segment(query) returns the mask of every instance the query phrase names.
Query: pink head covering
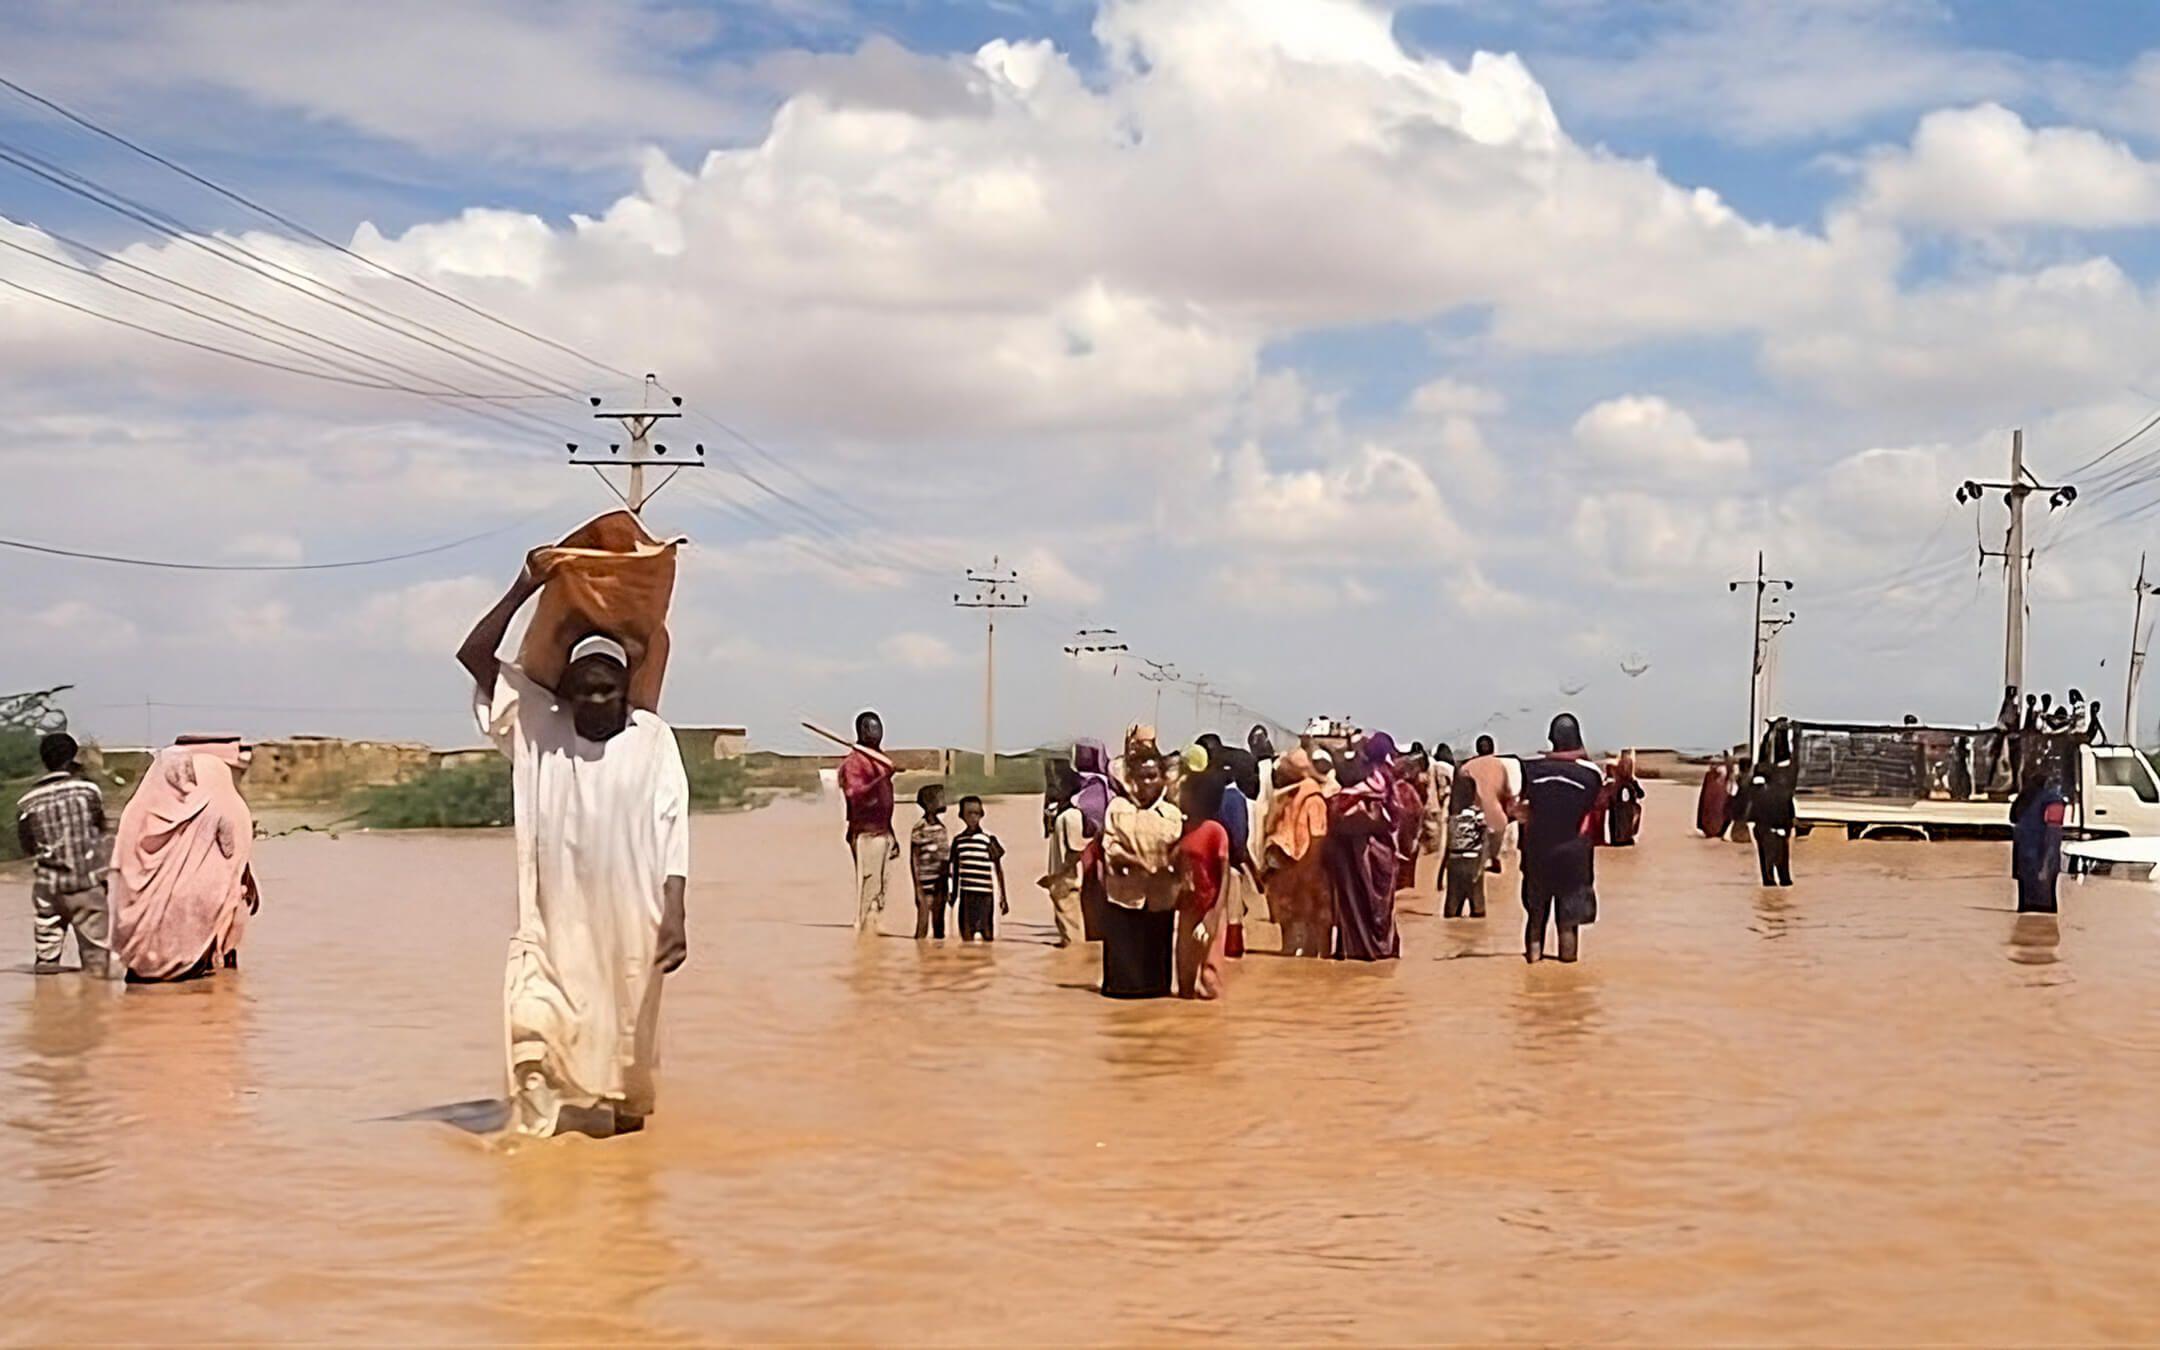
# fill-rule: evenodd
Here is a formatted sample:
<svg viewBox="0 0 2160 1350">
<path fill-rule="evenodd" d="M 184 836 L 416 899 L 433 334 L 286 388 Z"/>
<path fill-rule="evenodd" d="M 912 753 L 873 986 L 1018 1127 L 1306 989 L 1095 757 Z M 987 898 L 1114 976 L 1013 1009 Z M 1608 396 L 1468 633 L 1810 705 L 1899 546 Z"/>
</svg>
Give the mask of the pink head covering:
<svg viewBox="0 0 2160 1350">
<path fill-rule="evenodd" d="M 243 755 L 238 741 L 178 744 L 159 752 L 119 819 L 111 877 L 112 948 L 139 979 L 166 979 L 186 974 L 208 954 L 217 962 L 237 947 L 246 919 L 245 899 L 252 848 L 252 817 L 234 782 Z"/>
</svg>

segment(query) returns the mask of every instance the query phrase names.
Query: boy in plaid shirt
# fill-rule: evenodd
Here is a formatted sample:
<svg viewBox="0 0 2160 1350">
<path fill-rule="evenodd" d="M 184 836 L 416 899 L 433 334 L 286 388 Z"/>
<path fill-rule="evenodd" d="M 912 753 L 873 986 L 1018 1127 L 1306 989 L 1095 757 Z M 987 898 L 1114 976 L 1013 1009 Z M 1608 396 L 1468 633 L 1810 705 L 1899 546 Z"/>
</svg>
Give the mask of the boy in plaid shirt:
<svg viewBox="0 0 2160 1350">
<path fill-rule="evenodd" d="M 79 745 L 66 733 L 52 733 L 40 740 L 40 758 L 48 772 L 22 794 L 18 804 L 18 840 L 24 853 L 35 860 L 33 888 L 35 968 L 38 973 L 58 972 L 66 933 L 72 927 L 83 971 L 96 977 L 109 971 L 109 920 L 105 880 L 109 856 L 105 840 L 106 818 L 101 790 L 74 763 Z"/>
</svg>

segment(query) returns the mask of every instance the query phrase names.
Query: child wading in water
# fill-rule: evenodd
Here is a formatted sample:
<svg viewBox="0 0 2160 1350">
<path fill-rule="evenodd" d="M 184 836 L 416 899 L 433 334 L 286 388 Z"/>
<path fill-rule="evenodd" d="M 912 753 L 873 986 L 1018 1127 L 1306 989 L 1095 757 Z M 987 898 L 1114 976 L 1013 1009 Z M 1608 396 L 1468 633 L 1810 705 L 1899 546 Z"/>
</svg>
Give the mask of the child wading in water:
<svg viewBox="0 0 2160 1350">
<path fill-rule="evenodd" d="M 1481 918 L 1485 915 L 1484 884 L 1488 826 L 1478 800 L 1477 782 L 1465 774 L 1454 779 L 1448 808 L 1443 917 L 1451 918 L 1463 916 L 1466 907 L 1470 917 Z"/>
<path fill-rule="evenodd" d="M 944 804 L 942 784 L 928 784 L 918 790 L 916 801 L 923 814 L 911 833 L 910 862 L 917 916 L 914 936 L 918 939 L 933 936 L 941 941 L 946 935 L 946 910 L 950 902 L 947 872 L 949 845 L 948 829 L 941 819 Z"/>
<path fill-rule="evenodd" d="M 959 933 L 963 941 L 979 938 L 985 941 L 994 940 L 994 913 L 1010 914 L 1002 863 L 1004 849 L 1000 841 L 983 829 L 984 805 L 978 796 L 963 797 L 959 809 L 964 829 L 952 842 L 948 868 L 958 905 Z"/>
</svg>

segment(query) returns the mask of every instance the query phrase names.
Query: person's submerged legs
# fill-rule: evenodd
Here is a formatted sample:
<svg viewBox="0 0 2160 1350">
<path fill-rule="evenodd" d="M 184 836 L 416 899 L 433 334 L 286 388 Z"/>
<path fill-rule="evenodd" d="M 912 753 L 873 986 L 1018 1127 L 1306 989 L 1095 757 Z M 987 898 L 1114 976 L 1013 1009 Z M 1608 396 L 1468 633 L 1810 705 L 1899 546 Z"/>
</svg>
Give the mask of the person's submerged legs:
<svg viewBox="0 0 2160 1350">
<path fill-rule="evenodd" d="M 1564 963 L 1573 963 L 1578 960 L 1579 950 L 1579 926 L 1561 921 L 1558 926 L 1557 954 L 1558 960 Z"/>
</svg>

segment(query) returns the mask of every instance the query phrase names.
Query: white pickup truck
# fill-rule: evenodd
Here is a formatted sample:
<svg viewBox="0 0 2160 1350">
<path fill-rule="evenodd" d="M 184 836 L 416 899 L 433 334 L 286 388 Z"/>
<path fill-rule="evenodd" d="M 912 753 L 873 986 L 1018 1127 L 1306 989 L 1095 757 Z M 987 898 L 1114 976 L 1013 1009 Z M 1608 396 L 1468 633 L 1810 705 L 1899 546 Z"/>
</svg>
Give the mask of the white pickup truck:
<svg viewBox="0 0 2160 1350">
<path fill-rule="evenodd" d="M 1796 827 L 1843 828 L 1851 838 L 2005 838 L 2009 834 L 2007 773 L 1997 773 L 1994 792 L 1964 790 L 1991 768 L 1993 731 L 1988 728 L 1791 722 L 1789 726 L 1796 773 Z M 2145 754 L 2129 746 L 2076 744 L 2060 736 L 2046 738 L 2045 750 L 2062 766 L 2065 791 L 2071 802 L 2066 834 L 2075 840 L 2160 835 L 2160 773 Z"/>
</svg>

